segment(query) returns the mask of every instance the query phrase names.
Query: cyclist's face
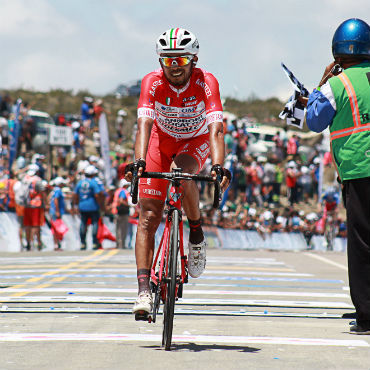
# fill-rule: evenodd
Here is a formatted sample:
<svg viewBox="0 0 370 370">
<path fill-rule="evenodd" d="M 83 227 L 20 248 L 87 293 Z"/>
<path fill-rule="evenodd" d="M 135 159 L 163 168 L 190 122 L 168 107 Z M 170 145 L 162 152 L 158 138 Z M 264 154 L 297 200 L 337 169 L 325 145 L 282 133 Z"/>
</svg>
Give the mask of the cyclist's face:
<svg viewBox="0 0 370 370">
<path fill-rule="evenodd" d="M 198 60 L 197 56 L 194 56 L 192 60 L 189 64 L 182 66 L 175 65 L 175 66 L 168 67 L 164 66 L 162 62 L 160 61 L 161 66 L 164 72 L 164 74 L 166 78 L 172 85 L 177 86 L 182 86 L 186 84 L 190 78 L 194 64 L 192 64 Z M 161 54 L 161 57 L 170 56 L 168 57 L 175 56 L 172 54 Z"/>
</svg>

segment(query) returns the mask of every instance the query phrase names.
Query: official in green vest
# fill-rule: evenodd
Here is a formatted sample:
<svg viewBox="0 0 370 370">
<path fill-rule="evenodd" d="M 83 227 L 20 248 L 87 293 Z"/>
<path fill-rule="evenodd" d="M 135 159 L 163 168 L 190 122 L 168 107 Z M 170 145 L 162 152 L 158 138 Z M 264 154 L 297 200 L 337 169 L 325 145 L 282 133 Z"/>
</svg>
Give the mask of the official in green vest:
<svg viewBox="0 0 370 370">
<path fill-rule="evenodd" d="M 330 131 L 332 156 L 338 173 L 338 180 L 342 185 L 343 200 L 346 207 L 348 232 L 348 243 L 347 248 L 349 281 L 351 297 L 356 310 L 356 324 L 350 327 L 350 334 L 370 334 L 370 26 L 362 20 L 353 18 L 345 21 L 337 29 L 332 40 L 332 49 L 334 61 L 327 66 L 318 87 L 310 94 L 307 104 L 307 125 L 312 131 L 321 132 L 328 127 Z"/>
</svg>

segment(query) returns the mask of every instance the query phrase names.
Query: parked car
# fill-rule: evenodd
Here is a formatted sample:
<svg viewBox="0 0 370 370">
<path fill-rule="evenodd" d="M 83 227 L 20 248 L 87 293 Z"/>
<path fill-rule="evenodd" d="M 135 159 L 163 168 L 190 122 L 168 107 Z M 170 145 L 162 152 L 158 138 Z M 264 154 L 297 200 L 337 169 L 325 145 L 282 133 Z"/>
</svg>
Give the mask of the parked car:
<svg viewBox="0 0 370 370">
<path fill-rule="evenodd" d="M 48 140 L 49 128 L 51 125 L 55 125 L 53 118 L 46 112 L 39 111 L 35 110 L 29 110 L 27 115 L 26 120 L 30 119 L 33 121 L 36 133 L 32 141 L 32 145 L 34 149 L 38 151 L 39 153 L 46 152 L 48 148 Z"/>
</svg>

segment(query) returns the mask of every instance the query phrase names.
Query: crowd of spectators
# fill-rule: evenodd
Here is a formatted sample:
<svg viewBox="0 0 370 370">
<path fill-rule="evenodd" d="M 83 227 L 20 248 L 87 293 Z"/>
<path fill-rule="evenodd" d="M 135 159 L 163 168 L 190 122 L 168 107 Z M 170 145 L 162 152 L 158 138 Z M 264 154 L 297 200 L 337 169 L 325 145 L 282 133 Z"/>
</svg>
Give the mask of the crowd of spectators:
<svg viewBox="0 0 370 370">
<path fill-rule="evenodd" d="M 103 100 L 94 100 L 89 97 L 84 98 L 79 115 L 58 114 L 55 118 L 56 124 L 73 128 L 73 142 L 71 147 L 54 147 L 56 155 L 52 164 L 48 164 L 48 158 L 31 145 L 37 127 L 28 114 L 29 108 L 27 103 L 22 103 L 20 111 L 20 127 L 16 158 L 9 167 L 9 151 L 15 117 L 15 103 L 8 94 L 0 97 L 0 212 L 13 212 L 17 214 L 20 227 L 19 236 L 22 246 L 29 250 L 35 242 L 38 249 L 43 249 L 39 228 L 46 222 L 49 227 L 64 214 L 80 214 L 77 184 L 87 178 L 93 178 L 99 188 L 97 200 L 99 215 L 106 215 L 117 224 L 117 246 L 125 249 L 125 235 L 130 232 L 130 224 L 135 223 L 139 210 L 129 202 L 128 184 L 123 180 L 125 165 L 133 160 L 131 152 L 118 152 L 111 157 L 113 184 L 106 185 L 104 175 L 105 163 L 101 157 L 98 120 L 104 109 Z M 205 225 L 237 229 L 256 230 L 264 237 L 267 233 L 280 232 L 302 232 L 309 242 L 311 235 L 324 233 L 317 226 L 321 217 L 319 190 L 321 162 L 328 169 L 331 165 L 330 155 L 323 156 L 317 150 L 308 158 L 298 154 L 301 143 L 299 134 L 288 135 L 287 129 L 281 129 L 273 138 L 274 147 L 265 153 L 250 151 L 248 127 L 238 127 L 236 120 L 228 125 L 225 119 L 226 165 L 234 175 L 222 202 L 220 211 L 211 208 L 212 189 L 203 183 L 201 190 L 201 208 Z M 33 205 L 17 204 L 17 192 L 25 180 L 33 184 Z M 125 140 L 124 123 L 125 112 L 122 108 L 117 113 L 115 125 L 116 143 L 120 144 Z M 338 216 L 337 225 L 338 235 L 345 236 L 345 222 Z M 60 240 L 54 236 L 55 249 L 60 250 Z M 100 248 L 100 243 L 94 238 L 94 248 Z M 209 160 L 203 171 L 209 172 L 210 164 Z M 82 250 L 87 246 L 81 234 Z M 87 217 L 82 232 L 86 234 Z M 93 144 L 87 148 L 87 141 Z M 94 175 L 89 174 L 95 168 Z"/>
<path fill-rule="evenodd" d="M 325 230 L 322 223 L 323 215 L 322 198 L 319 197 L 320 185 L 324 171 L 333 172 L 330 153 L 322 153 L 318 150 L 313 150 L 311 156 L 300 155 L 299 150 L 301 139 L 298 133 L 293 133 L 288 138 L 287 129 L 281 129 L 273 138 L 275 145 L 266 153 L 251 152 L 248 147 L 249 141 L 248 128 L 238 128 L 236 122 L 228 126 L 225 121 L 225 138 L 227 155 L 226 160 L 226 167 L 230 169 L 233 174 L 232 181 L 219 211 L 212 209 L 211 204 L 211 189 L 207 186 L 201 189 L 201 194 L 203 218 L 205 224 L 226 228 L 250 230 L 256 230 L 263 236 L 275 232 L 300 232 L 304 234 L 308 243 L 313 235 L 323 235 Z M 335 220 L 335 226 L 338 236 L 346 237 L 346 222 L 338 215 Z M 211 164 L 208 160 L 205 172 L 209 171 Z M 323 171 L 319 172 L 322 164 Z"/>
</svg>

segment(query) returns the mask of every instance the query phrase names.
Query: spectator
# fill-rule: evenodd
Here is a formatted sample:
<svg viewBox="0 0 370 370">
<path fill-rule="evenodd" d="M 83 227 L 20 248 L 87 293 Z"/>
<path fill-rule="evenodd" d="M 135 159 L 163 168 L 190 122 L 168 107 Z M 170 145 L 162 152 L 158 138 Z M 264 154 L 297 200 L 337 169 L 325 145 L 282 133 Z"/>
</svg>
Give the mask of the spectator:
<svg viewBox="0 0 370 370">
<path fill-rule="evenodd" d="M 62 191 L 62 187 L 66 185 L 67 182 L 68 181 L 61 177 L 56 177 L 51 183 L 54 188 L 50 194 L 50 198 L 49 202 L 50 206 L 49 213 L 51 217 L 52 221 L 55 221 L 62 218 L 62 216 L 66 213 L 65 200 L 64 194 Z M 54 250 L 61 251 L 61 244 L 54 232 L 53 236 L 54 242 Z"/>
<path fill-rule="evenodd" d="M 84 155 L 85 134 L 82 131 L 81 124 L 77 121 L 73 121 L 75 122 L 72 122 L 73 135 L 72 154 L 72 159 L 76 158 L 76 156 L 80 155 Z"/>
<path fill-rule="evenodd" d="M 83 102 L 81 106 L 81 117 L 83 126 L 85 130 L 85 131 L 89 131 L 92 126 L 93 115 L 94 113 L 93 98 L 89 97 L 84 97 Z"/>
<path fill-rule="evenodd" d="M 297 135 L 295 134 L 293 134 L 291 138 L 288 140 L 287 145 L 287 155 L 292 157 L 291 158 L 291 159 L 295 159 L 297 152 L 298 149 L 297 144 Z"/>
<path fill-rule="evenodd" d="M 130 185 L 130 183 L 124 179 L 120 180 L 119 188 L 115 191 L 113 203 L 112 208 L 112 213 L 116 215 L 116 229 L 117 249 L 123 249 L 127 248 L 126 243 L 126 238 L 129 224 L 130 204 L 130 194 L 128 189 Z"/>
<path fill-rule="evenodd" d="M 121 144 L 124 139 L 124 117 L 128 116 L 127 115 L 126 111 L 124 109 L 120 109 L 117 113 L 116 122 L 116 127 L 115 125 L 117 138 L 118 140 L 118 144 Z"/>
<path fill-rule="evenodd" d="M 46 172 L 44 165 L 45 155 L 36 153 L 33 157 L 32 162 L 36 164 L 38 167 L 38 175 L 43 181 L 45 177 L 45 170 Z"/>
<path fill-rule="evenodd" d="M 287 195 L 289 203 L 291 206 L 298 202 L 297 195 L 297 182 L 299 175 L 298 171 L 296 167 L 296 163 L 293 161 L 288 162 L 288 167 L 286 171 L 286 177 Z"/>
<path fill-rule="evenodd" d="M 275 144 L 275 153 L 277 157 L 278 160 L 281 161 L 284 159 L 284 144 L 282 139 L 280 135 L 280 131 L 279 131 L 273 136 L 272 140 Z"/>
<path fill-rule="evenodd" d="M 98 127 L 99 124 L 99 120 L 101 115 L 105 110 L 103 106 L 103 100 L 101 99 L 97 99 L 94 105 L 94 110 L 93 114 L 95 123 Z"/>
<path fill-rule="evenodd" d="M 38 243 L 38 250 L 42 250 L 41 231 L 41 226 L 45 225 L 46 187 L 42 179 L 38 175 L 39 167 L 35 164 L 30 165 L 26 175 L 24 181 L 29 184 L 29 190 L 27 202 L 24 209 L 24 214 L 23 223 L 25 228 L 27 244 L 26 248 L 29 252 L 32 248 L 32 245 L 35 235 Z"/>
<path fill-rule="evenodd" d="M 90 219 L 92 225 L 93 245 L 93 249 L 99 249 L 100 245 L 97 238 L 98 227 L 98 223 L 100 216 L 100 208 L 104 209 L 102 202 L 103 194 L 102 190 L 94 179 L 97 173 L 96 167 L 90 165 L 85 168 L 84 173 L 86 177 L 78 182 L 74 190 L 73 201 L 73 212 L 77 214 L 77 206 L 81 217 L 80 232 L 81 250 L 86 250 L 86 236 L 88 223 Z"/>
<path fill-rule="evenodd" d="M 302 166 L 301 169 L 301 175 L 298 179 L 298 183 L 297 183 L 299 191 L 298 200 L 307 203 L 309 199 L 312 195 L 312 176 L 311 176 L 309 168 L 306 166 Z"/>
</svg>

